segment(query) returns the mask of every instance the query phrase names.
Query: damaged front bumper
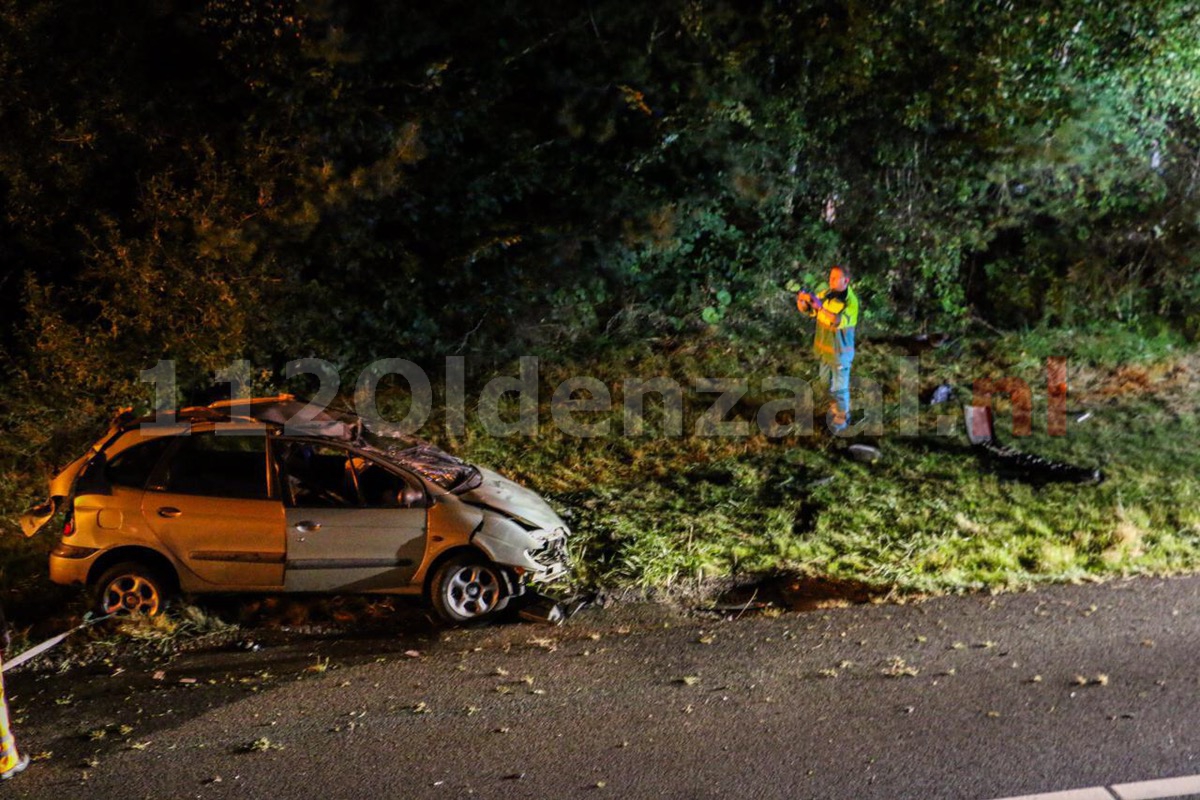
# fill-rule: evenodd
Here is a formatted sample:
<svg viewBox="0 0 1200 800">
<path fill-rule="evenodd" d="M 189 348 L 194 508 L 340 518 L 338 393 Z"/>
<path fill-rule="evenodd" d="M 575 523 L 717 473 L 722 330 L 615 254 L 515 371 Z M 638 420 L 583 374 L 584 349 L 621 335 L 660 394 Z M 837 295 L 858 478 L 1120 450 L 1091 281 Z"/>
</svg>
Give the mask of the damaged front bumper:
<svg viewBox="0 0 1200 800">
<path fill-rule="evenodd" d="M 531 582 L 544 583 L 550 583 L 566 575 L 569 570 L 569 556 L 566 543 L 567 537 L 565 529 L 560 528 L 549 535 L 544 544 L 537 548 L 527 551 L 527 555 L 530 560 L 542 567 L 541 571 L 534 573 L 530 578 Z"/>
<path fill-rule="evenodd" d="M 570 570 L 565 541 L 569 533 L 565 527 L 558 527 L 551 530 L 532 528 L 507 518 L 492 514 L 472 537 L 472 544 L 480 548 L 496 564 L 511 568 L 523 578 L 522 582 L 537 583 L 548 583 L 563 577 Z"/>
</svg>

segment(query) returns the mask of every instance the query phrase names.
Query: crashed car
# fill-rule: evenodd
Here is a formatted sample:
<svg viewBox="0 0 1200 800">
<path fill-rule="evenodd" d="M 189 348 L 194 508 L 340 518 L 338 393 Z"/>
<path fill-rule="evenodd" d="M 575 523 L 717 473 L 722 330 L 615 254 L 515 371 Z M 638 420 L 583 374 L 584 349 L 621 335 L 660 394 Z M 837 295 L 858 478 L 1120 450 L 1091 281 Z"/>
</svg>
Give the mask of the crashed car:
<svg viewBox="0 0 1200 800">
<path fill-rule="evenodd" d="M 534 584 L 548 583 L 566 575 L 568 526 L 539 495 L 491 471 L 474 466 L 416 438 L 373 435 L 354 414 L 314 409 L 288 395 L 181 409 L 172 419 L 134 418 L 126 411 L 86 453 L 51 480 L 49 502 L 30 511 L 21 521 L 26 535 L 33 535 L 62 511 L 62 538 L 49 556 L 51 580 L 90 588 L 98 614 L 157 614 L 174 593 L 261 592 L 377 593 L 422 595 L 449 622 L 464 622 L 493 616 Z"/>
</svg>

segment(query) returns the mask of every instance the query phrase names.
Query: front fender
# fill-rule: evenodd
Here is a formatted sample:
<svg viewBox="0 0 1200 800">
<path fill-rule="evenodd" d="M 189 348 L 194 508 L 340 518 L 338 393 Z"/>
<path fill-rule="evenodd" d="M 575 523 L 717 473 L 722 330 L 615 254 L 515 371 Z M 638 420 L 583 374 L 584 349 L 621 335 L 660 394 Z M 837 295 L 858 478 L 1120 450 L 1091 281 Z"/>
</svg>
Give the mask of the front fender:
<svg viewBox="0 0 1200 800">
<path fill-rule="evenodd" d="M 497 514 L 485 512 L 482 523 L 471 539 L 471 543 L 483 551 L 493 562 L 505 566 L 516 567 L 535 573 L 544 570 L 528 553 L 541 545 L 541 540 L 537 538 L 513 521 Z"/>
</svg>

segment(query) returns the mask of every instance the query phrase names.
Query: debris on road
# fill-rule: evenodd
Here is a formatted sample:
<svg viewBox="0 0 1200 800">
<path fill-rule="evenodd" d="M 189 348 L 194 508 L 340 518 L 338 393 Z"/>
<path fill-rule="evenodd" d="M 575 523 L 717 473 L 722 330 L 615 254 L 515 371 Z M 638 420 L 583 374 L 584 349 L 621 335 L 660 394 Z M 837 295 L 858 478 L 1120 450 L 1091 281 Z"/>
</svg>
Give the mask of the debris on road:
<svg viewBox="0 0 1200 800">
<path fill-rule="evenodd" d="M 544 595 L 535 594 L 532 599 L 525 602 L 518 612 L 520 619 L 529 622 L 556 625 L 561 624 L 565 618 L 561 607 L 557 601 Z"/>
</svg>

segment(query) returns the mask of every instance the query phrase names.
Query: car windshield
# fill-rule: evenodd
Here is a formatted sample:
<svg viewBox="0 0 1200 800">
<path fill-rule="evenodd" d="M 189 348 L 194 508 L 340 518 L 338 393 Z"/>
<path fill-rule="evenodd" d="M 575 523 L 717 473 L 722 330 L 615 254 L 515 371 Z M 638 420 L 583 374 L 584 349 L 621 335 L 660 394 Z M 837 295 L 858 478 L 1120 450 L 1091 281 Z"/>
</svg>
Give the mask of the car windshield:
<svg viewBox="0 0 1200 800">
<path fill-rule="evenodd" d="M 389 461 L 413 471 L 435 484 L 456 494 L 466 492 L 480 485 L 482 477 L 478 469 L 472 465 L 417 437 L 396 435 L 387 437 L 364 430 L 363 439 L 371 448 L 382 453 Z"/>
</svg>

